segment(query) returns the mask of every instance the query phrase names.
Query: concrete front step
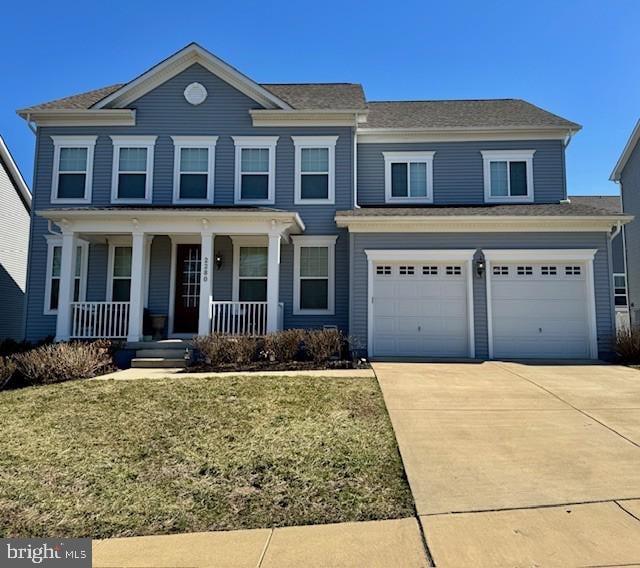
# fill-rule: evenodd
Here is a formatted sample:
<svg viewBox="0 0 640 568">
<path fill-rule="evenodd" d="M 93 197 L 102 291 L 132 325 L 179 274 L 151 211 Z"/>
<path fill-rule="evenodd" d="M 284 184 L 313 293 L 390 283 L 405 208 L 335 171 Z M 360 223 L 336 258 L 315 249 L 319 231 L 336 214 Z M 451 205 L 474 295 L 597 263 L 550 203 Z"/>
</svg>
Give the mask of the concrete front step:
<svg viewBox="0 0 640 568">
<path fill-rule="evenodd" d="M 160 358 L 175 359 L 184 357 L 186 346 L 171 348 L 166 348 L 138 349 L 136 352 L 136 358 Z"/>
<path fill-rule="evenodd" d="M 164 357 L 137 357 L 131 360 L 131 366 L 134 368 L 186 368 L 187 364 L 183 357 L 166 358 Z"/>
</svg>

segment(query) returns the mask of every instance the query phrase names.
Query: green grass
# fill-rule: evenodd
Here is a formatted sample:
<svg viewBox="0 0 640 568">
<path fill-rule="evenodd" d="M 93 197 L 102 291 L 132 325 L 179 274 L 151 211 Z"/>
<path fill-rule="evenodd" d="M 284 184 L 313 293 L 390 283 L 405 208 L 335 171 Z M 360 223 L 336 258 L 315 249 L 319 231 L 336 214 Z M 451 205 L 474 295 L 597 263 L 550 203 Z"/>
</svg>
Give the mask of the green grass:
<svg viewBox="0 0 640 568">
<path fill-rule="evenodd" d="M 361 378 L 275 377 L 231 377 L 203 379 L 183 378 L 124 381 L 83 381 L 0 393 L 0 535 L 6 537 L 48 536 L 105 537 L 280 526 L 406 517 L 413 513 L 413 503 L 381 394 L 374 379 Z"/>
</svg>

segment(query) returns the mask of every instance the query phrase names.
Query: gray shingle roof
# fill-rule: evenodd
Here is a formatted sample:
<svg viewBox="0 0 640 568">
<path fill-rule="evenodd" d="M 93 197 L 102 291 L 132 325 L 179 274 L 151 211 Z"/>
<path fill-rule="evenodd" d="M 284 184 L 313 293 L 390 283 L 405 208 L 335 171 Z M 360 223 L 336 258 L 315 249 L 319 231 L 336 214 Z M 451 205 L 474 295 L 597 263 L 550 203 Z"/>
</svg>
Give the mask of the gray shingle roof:
<svg viewBox="0 0 640 568">
<path fill-rule="evenodd" d="M 266 89 L 289 104 L 296 109 L 366 109 L 366 103 L 362 85 L 351 83 L 315 83 L 313 84 L 260 84 Z"/>
<path fill-rule="evenodd" d="M 340 216 L 363 217 L 369 216 L 382 217 L 440 216 L 537 216 L 611 216 L 612 212 L 604 208 L 572 203 L 556 203 L 552 204 L 513 204 L 474 206 L 426 206 L 404 207 L 364 207 L 357 209 L 336 212 Z"/>
<path fill-rule="evenodd" d="M 371 128 L 506 128 L 558 127 L 579 129 L 580 125 L 567 120 L 520 99 L 491 99 L 489 100 L 444 100 L 422 101 L 369 101 L 368 106 L 369 111 L 367 122 L 361 126 L 365 129 Z"/>
<path fill-rule="evenodd" d="M 573 204 L 585 205 L 602 209 L 604 209 L 612 213 L 622 213 L 622 205 L 620 196 L 598 196 L 594 195 L 586 196 L 576 196 L 570 195 L 569 198 Z"/>
<path fill-rule="evenodd" d="M 109 86 L 66 97 L 20 109 L 20 112 L 26 112 L 42 110 L 50 110 L 87 109 L 99 101 L 117 90 L 123 86 L 123 84 L 115 84 Z"/>
</svg>

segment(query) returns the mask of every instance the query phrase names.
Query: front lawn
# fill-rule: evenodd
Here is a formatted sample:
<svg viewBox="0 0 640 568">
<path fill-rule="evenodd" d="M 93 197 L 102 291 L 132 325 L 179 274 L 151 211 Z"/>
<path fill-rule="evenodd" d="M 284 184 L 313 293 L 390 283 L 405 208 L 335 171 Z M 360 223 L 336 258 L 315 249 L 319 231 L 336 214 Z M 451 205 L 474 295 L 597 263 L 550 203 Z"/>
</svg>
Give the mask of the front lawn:
<svg viewBox="0 0 640 568">
<path fill-rule="evenodd" d="M 182 378 L 123 381 L 82 381 L 0 393 L 0 536 L 90 536 L 95 538 L 397 518 L 413 515 L 413 504 L 382 397 L 375 380 L 363 378 L 273 377 L 229 377 L 204 379 Z"/>
</svg>

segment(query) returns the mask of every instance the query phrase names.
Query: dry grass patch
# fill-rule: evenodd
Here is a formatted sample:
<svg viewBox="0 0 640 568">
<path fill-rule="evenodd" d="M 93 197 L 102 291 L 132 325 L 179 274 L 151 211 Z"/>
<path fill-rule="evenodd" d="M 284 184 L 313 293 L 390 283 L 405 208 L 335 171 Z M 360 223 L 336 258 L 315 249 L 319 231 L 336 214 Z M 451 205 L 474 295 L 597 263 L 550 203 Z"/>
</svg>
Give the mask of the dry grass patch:
<svg viewBox="0 0 640 568">
<path fill-rule="evenodd" d="M 383 401 L 374 378 L 267 377 L 230 377 L 206 379 L 191 378 L 67 383 L 0 393 L 0 421 L 4 429 L 0 441 L 0 535 L 5 536 L 78 536 L 107 537 L 367 520 L 403 517 L 413 514 L 413 504 Z"/>
</svg>

